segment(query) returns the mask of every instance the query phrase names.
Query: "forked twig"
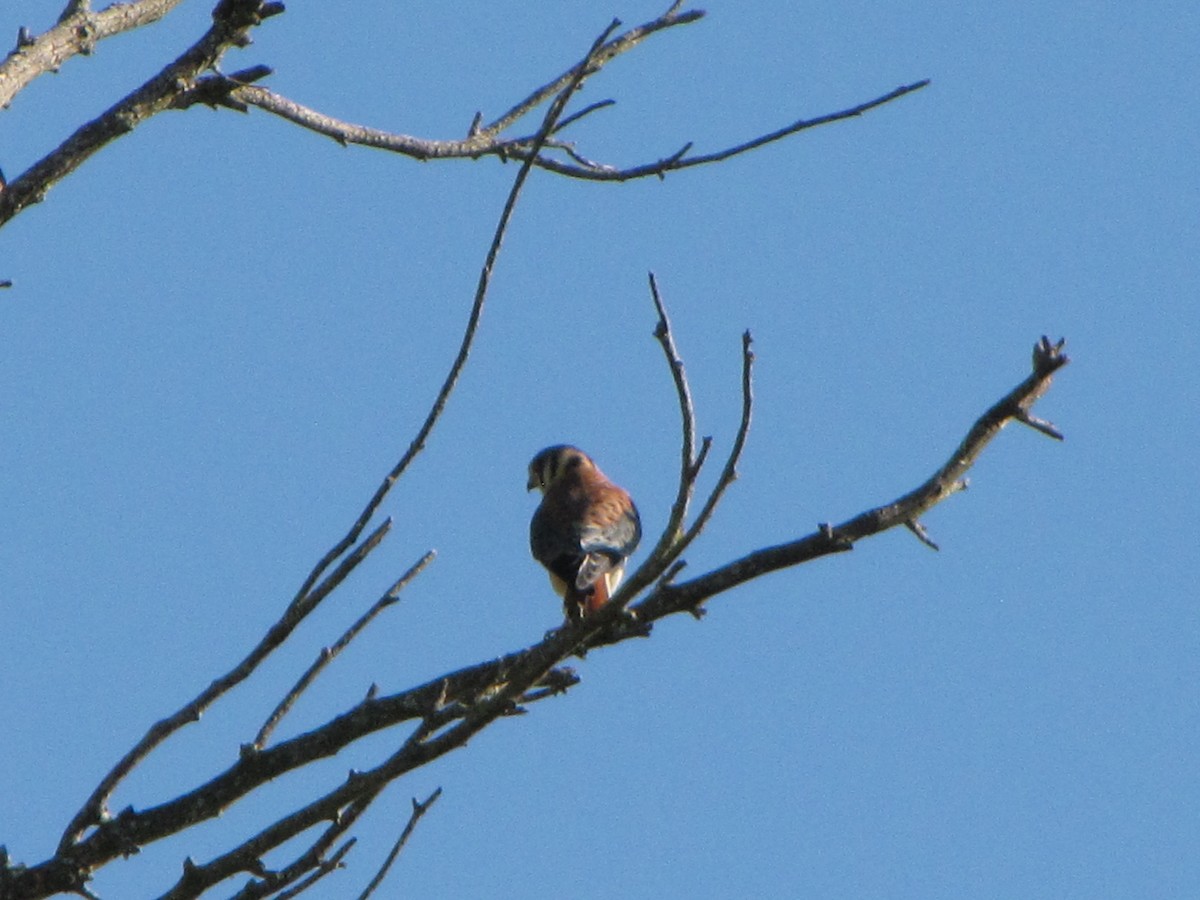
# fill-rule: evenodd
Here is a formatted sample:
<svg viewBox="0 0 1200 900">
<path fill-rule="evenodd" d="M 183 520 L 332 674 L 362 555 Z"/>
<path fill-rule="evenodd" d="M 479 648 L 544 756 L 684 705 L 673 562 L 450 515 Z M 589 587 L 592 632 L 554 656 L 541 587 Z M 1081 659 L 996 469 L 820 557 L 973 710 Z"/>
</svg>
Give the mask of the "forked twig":
<svg viewBox="0 0 1200 900">
<path fill-rule="evenodd" d="M 326 876 L 342 867 L 342 861 L 357 842 L 357 838 L 351 838 L 346 841 L 332 854 L 326 859 L 321 861 L 319 865 L 305 877 L 296 882 L 293 886 L 277 894 L 276 900 L 291 900 L 304 892 Z"/>
</svg>

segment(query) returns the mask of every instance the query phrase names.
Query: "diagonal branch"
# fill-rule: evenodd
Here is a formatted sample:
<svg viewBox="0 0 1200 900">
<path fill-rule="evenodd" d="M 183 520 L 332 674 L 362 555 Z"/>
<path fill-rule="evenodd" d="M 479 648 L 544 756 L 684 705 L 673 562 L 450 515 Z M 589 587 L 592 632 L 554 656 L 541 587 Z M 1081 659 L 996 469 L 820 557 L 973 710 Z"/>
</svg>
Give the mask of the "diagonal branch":
<svg viewBox="0 0 1200 900">
<path fill-rule="evenodd" d="M 383 502 L 392 487 L 423 449 L 434 427 L 439 420 L 465 366 L 475 339 L 491 279 L 491 275 L 518 197 L 530 170 L 536 153 L 521 168 L 508 197 L 479 276 L 473 304 L 458 352 L 425 420 L 402 457 L 385 477 L 348 532 L 316 565 L 299 591 L 302 596 L 320 574 L 353 543 Z M 571 97 L 578 88 L 580 81 L 572 81 L 548 110 L 536 139 L 539 148 L 553 131 Z M 609 34 L 616 26 L 615 21 L 604 33 Z M 586 67 L 580 67 L 580 80 Z"/>
<path fill-rule="evenodd" d="M 290 900 L 307 890 L 324 877 L 342 867 L 344 858 L 357 842 L 357 838 L 350 838 L 341 845 L 335 852 L 324 859 L 305 877 L 296 882 L 291 888 L 278 893 L 277 900 Z"/>
<path fill-rule="evenodd" d="M 436 554 L 431 549 L 395 582 L 333 645 L 322 649 L 317 658 L 280 702 L 260 729 L 252 745 L 255 750 L 260 750 L 301 695 L 312 684 L 323 669 L 347 647 L 382 611 L 398 602 L 400 592 L 432 562 Z"/>
<path fill-rule="evenodd" d="M 171 106 L 179 95 L 205 71 L 213 67 L 230 48 L 248 44 L 250 31 L 265 19 L 284 11 L 281 3 L 262 0 L 220 0 L 213 12 L 213 24 L 204 36 L 173 62 L 152 78 L 95 119 L 82 126 L 57 148 L 9 183 L 0 196 L 0 227 L 25 208 L 42 200 L 50 188 L 67 176 L 108 143 L 131 132 L 144 121 Z"/>
<path fill-rule="evenodd" d="M 191 701 L 169 716 L 155 723 L 142 738 L 104 777 L 71 821 L 60 840 L 58 852 L 63 853 L 78 841 L 87 828 L 105 821 L 107 799 L 134 768 L 169 737 L 185 725 L 198 721 L 202 713 L 218 699 L 252 674 L 266 657 L 281 645 L 294 630 L 379 544 L 390 529 L 391 519 L 385 521 L 339 565 L 320 586 L 298 602 L 293 602 L 257 645 L 238 665 L 214 681 Z"/>
<path fill-rule="evenodd" d="M 368 900 L 382 882 L 401 851 L 407 843 L 419 821 L 442 794 L 442 788 L 438 787 L 425 801 L 419 802 L 413 797 L 412 804 L 412 813 L 403 831 L 373 879 L 359 896 L 357 900 Z"/>
<path fill-rule="evenodd" d="M 678 12 L 679 3 L 673 3 L 666 13 L 656 19 L 631 29 L 599 47 L 596 52 L 532 93 L 490 124 L 478 129 L 481 135 L 494 136 L 503 132 L 550 98 L 560 94 L 569 83 L 579 83 L 618 56 L 632 49 L 649 36 L 664 29 L 697 21 L 705 15 L 703 11 Z"/>
<path fill-rule="evenodd" d="M 424 724 L 388 761 L 365 775 L 354 774 L 343 786 L 272 825 L 238 847 L 204 865 L 188 864 L 181 880 L 167 896 L 194 896 L 240 871 L 260 871 L 262 855 L 326 819 L 337 819 L 349 803 L 364 809 L 390 781 L 413 768 L 454 749 L 499 716 L 513 714 L 517 702 L 533 702 L 564 690 L 576 681 L 572 672 L 556 670 L 556 661 L 534 671 L 527 652 L 514 655 L 517 672 L 498 685 L 495 679 L 459 678 L 462 687 L 477 686 L 476 702 L 457 693 L 450 703 L 445 679 L 395 698 L 368 699 L 320 729 L 263 751 L 248 744 L 233 767 L 186 795 L 142 812 L 128 808 L 113 820 L 100 815 L 111 789 L 156 745 L 184 721 L 174 721 L 188 712 L 198 715 L 192 704 L 154 729 L 108 776 L 72 821 L 54 858 L 22 871 L 12 897 L 45 896 L 35 892 L 49 884 L 60 890 L 79 890 L 93 869 L 143 844 L 158 840 L 219 814 L 233 802 L 275 777 L 338 751 L 361 736 L 418 716 Z M 533 166 L 529 159 L 519 169 L 501 215 L 481 273 L 467 332 L 454 365 L 419 435 L 359 519 L 364 525 L 402 468 L 418 452 L 446 402 L 466 360 L 480 316 L 492 270 L 518 198 Z M 538 135 L 542 141 L 549 137 L 588 68 L 587 62 L 616 27 L 615 21 L 591 47 L 578 74 L 549 107 Z M 301 593 L 288 609 L 302 608 L 347 566 L 348 556 L 315 591 Z M 363 546 L 382 536 L 390 522 L 385 522 Z M 461 724 L 437 735 L 436 730 L 458 719 Z M 319 566 L 305 584 L 313 584 L 324 570 Z M 372 717 L 382 709 L 390 710 L 383 719 Z M 94 823 L 95 829 L 84 838 L 83 831 Z M 529 679 L 522 687 L 518 677 Z M 314 866 L 321 854 L 313 854 Z"/>
<path fill-rule="evenodd" d="M 21 41 L 0 64 L 0 109 L 7 108 L 16 96 L 38 76 L 59 70 L 63 63 L 74 56 L 90 54 L 100 40 L 156 22 L 180 4 L 183 0 L 138 0 L 134 2 L 114 3 L 100 12 L 92 12 L 84 1 L 72 0 L 65 9 L 55 26 L 43 33 Z"/>
<path fill-rule="evenodd" d="M 1063 352 L 1064 341 L 1053 342 L 1043 336 L 1033 351 L 1033 373 L 985 412 L 975 423 L 947 461 L 922 485 L 892 502 L 866 511 L 839 525 L 821 525 L 816 532 L 794 541 L 757 551 L 687 582 L 661 586 L 635 608 L 640 619 L 648 622 L 675 612 L 694 609 L 705 600 L 764 574 L 810 561 L 825 555 L 851 549 L 855 541 L 919 519 L 920 515 L 964 487 L 963 477 L 992 439 L 1011 421 L 1023 421 L 1033 403 L 1049 389 L 1054 374 L 1070 360 Z"/>
</svg>

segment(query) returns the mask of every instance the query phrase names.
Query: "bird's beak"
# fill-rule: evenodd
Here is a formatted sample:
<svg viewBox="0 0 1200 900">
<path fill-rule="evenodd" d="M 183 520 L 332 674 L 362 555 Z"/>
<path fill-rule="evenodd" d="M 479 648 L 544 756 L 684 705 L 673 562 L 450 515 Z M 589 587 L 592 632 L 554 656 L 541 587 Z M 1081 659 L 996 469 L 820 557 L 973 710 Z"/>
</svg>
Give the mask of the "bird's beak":
<svg viewBox="0 0 1200 900">
<path fill-rule="evenodd" d="M 535 475 L 531 474 L 527 482 L 527 491 L 530 491 L 541 486 L 540 481 Z"/>
</svg>

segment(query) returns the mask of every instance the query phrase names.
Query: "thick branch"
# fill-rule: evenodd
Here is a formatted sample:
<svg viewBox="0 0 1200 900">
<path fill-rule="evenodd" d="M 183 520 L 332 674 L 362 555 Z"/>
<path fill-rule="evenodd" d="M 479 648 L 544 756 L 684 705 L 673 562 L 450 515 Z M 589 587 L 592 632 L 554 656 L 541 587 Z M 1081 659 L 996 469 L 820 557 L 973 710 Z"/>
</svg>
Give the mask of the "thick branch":
<svg viewBox="0 0 1200 900">
<path fill-rule="evenodd" d="M 213 25 L 200 40 L 158 74 L 98 117 L 80 128 L 60 146 L 10 183 L 0 195 L 0 227 L 27 206 L 40 202 L 52 186 L 67 176 L 108 143 L 132 131 L 145 120 L 172 106 L 178 96 L 194 83 L 203 72 L 215 66 L 226 50 L 249 43 L 249 32 L 264 19 L 283 11 L 282 4 L 261 0 L 220 0 L 213 13 Z"/>
<path fill-rule="evenodd" d="M 77 0 L 67 7 L 56 25 L 42 34 L 20 42 L 0 65 L 0 109 L 7 108 L 17 94 L 37 77 L 48 72 L 57 72 L 63 63 L 73 56 L 91 53 L 97 43 L 106 38 L 156 22 L 180 4 L 183 0 L 139 0 L 135 2 L 115 3 L 100 12 L 93 12 Z"/>
</svg>

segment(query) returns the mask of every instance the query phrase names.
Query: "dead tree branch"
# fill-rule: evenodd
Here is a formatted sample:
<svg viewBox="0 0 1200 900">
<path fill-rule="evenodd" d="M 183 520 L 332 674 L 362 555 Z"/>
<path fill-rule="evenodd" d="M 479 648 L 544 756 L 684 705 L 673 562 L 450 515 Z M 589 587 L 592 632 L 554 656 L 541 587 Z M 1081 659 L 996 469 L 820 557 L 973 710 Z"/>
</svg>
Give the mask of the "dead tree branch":
<svg viewBox="0 0 1200 900">
<path fill-rule="evenodd" d="M 64 62 L 77 55 L 89 55 L 101 40 L 154 23 L 180 4 L 183 0 L 137 0 L 133 2 L 115 3 L 100 12 L 91 11 L 86 0 L 71 0 L 53 27 L 35 37 L 24 31 L 16 46 L 0 64 L 0 109 L 7 108 L 18 94 L 40 75 L 58 71 Z"/>
<path fill-rule="evenodd" d="M 610 605 L 584 620 L 567 623 L 527 649 L 457 671 L 396 695 L 370 697 L 317 729 L 265 749 L 249 746 L 230 768 L 188 794 L 141 812 L 129 809 L 103 822 L 43 865 L 8 873 L 5 899 L 46 896 L 48 889 L 79 890 L 91 871 L 120 854 L 214 816 L 266 782 L 333 754 L 365 735 L 406 722 L 416 722 L 413 732 L 392 755 L 373 769 L 352 773 L 341 785 L 271 825 L 231 851 L 202 866 L 190 863 L 167 898 L 191 897 L 241 871 L 256 877 L 238 896 L 265 897 L 330 864 L 325 854 L 387 785 L 404 774 L 458 748 L 498 718 L 524 711 L 524 706 L 566 690 L 579 680 L 563 663 L 569 657 L 606 644 L 648 634 L 654 620 L 679 612 L 699 613 L 705 601 L 761 575 L 852 548 L 854 541 L 914 521 L 962 486 L 965 473 L 1006 423 L 1030 419 L 1032 404 L 1049 389 L 1054 373 L 1068 362 L 1062 344 L 1043 338 L 1034 348 L 1033 373 L 984 413 L 944 464 L 925 483 L 894 501 L 869 510 L 837 526 L 823 525 L 808 537 L 756 551 L 682 584 L 662 579 L 626 614 L 626 600 L 659 576 L 638 570 Z M 748 431 L 752 404 L 750 340 L 743 336 L 743 414 L 729 458 L 698 519 L 652 568 L 659 571 L 667 558 L 678 561 L 677 546 L 698 534 L 736 474 L 736 465 Z M 271 872 L 262 863 L 263 854 L 325 821 L 330 824 L 291 866 Z M 661 298 L 654 292 L 660 316 L 658 337 L 674 372 L 682 373 L 667 326 Z M 690 397 L 680 373 L 676 386 L 681 397 Z M 681 401 L 687 431 L 689 402 Z"/>
<path fill-rule="evenodd" d="M 232 803 L 281 774 L 338 752 L 361 735 L 416 718 L 422 721 L 397 752 L 373 771 L 352 774 L 342 786 L 296 810 L 230 851 L 202 866 L 187 860 L 182 877 L 165 897 L 192 897 L 242 871 L 259 877 L 238 896 L 265 898 L 325 864 L 325 853 L 390 782 L 400 775 L 456 747 L 497 717 L 513 713 L 516 699 L 530 703 L 564 690 L 576 681 L 572 673 L 549 666 L 530 679 L 526 687 L 499 702 L 492 696 L 475 708 L 470 707 L 491 685 L 470 696 L 449 698 L 444 684 L 421 694 L 421 706 L 384 704 L 371 697 L 359 704 L 357 721 L 330 722 L 323 728 L 263 751 L 257 744 L 244 745 L 239 761 L 224 773 L 176 800 L 139 812 L 129 807 L 114 818 L 107 813 L 106 802 L 118 784 L 147 756 L 180 727 L 198 719 L 201 711 L 250 674 L 383 538 L 391 524 L 387 519 L 362 544 L 354 544 L 393 484 L 422 449 L 441 414 L 469 356 L 496 261 L 518 199 L 533 165 L 526 159 L 515 177 L 482 267 L 467 328 L 457 356 L 416 438 L 373 496 L 346 537 L 321 559 L 281 618 L 245 660 L 176 713 L 160 722 L 107 774 L 65 831 L 55 857 L 37 866 L 4 872 L 2 900 L 43 896 L 62 891 L 82 892 L 91 873 L 111 860 L 219 814 Z M 616 27 L 614 22 L 593 44 L 576 74 L 546 111 L 538 141 L 546 141 L 589 70 L 590 60 Z M 270 872 L 262 862 L 262 855 L 324 821 L 333 823 L 292 865 Z M 259 735 L 265 739 L 281 714 L 278 708 Z M 452 735 L 437 734 L 443 726 L 461 719 Z M 360 717 L 386 709 L 390 710 L 371 724 Z M 324 573 L 352 545 L 354 549 L 322 580 Z M 303 677 L 290 694 L 304 689 L 308 681 Z"/>
<path fill-rule="evenodd" d="M 260 0 L 220 0 L 213 12 L 213 26 L 199 41 L 147 82 L 86 125 L 15 179 L 0 194 L 0 227 L 30 205 L 42 202 L 48 191 L 108 143 L 132 131 L 145 120 L 167 109 L 186 109 L 197 104 L 247 111 L 252 105 L 342 143 L 378 148 L 419 160 L 479 158 L 485 156 L 524 161 L 556 174 L 591 181 L 627 181 L 721 161 L 808 129 L 857 116 L 927 86 L 928 80 L 908 84 L 865 103 L 810 119 L 799 119 L 784 127 L 715 152 L 689 155 L 693 144 L 653 161 L 623 168 L 591 160 L 555 136 L 567 126 L 614 103 L 610 100 L 599 101 L 569 115 L 562 112 L 550 136 L 536 131 L 517 137 L 502 136 L 578 78 L 580 83 L 657 32 L 701 20 L 703 11 L 680 11 L 676 2 L 661 16 L 608 39 L 584 68 L 579 62 L 528 95 L 486 126 L 478 113 L 464 140 L 430 140 L 340 121 L 255 84 L 272 72 L 260 64 L 226 76 L 216 69 L 227 50 L 250 44 L 249 32 L 267 18 L 283 12 L 283 3 Z M 40 73 L 52 70 L 69 56 L 88 52 L 98 39 L 153 22 L 167 13 L 180 0 L 142 0 L 92 13 L 84 2 L 69 4 L 60 23 L 42 35 L 21 43 L 0 66 L 0 108 Z"/>
<path fill-rule="evenodd" d="M 58 850 L 59 854 L 67 854 L 88 828 L 108 821 L 107 799 L 133 769 L 168 738 L 185 725 L 199 720 L 202 713 L 224 694 L 248 678 L 258 667 L 333 590 L 340 586 L 369 553 L 376 548 L 390 529 L 391 519 L 385 521 L 361 544 L 315 589 L 297 596 L 259 643 L 238 665 L 212 683 L 194 699 L 171 715 L 152 726 L 144 737 L 107 773 L 84 805 L 74 816 L 61 838 Z"/>
<path fill-rule="evenodd" d="M 532 135 L 503 138 L 498 127 L 509 127 L 535 107 L 525 105 L 541 95 L 539 91 L 487 128 L 472 131 L 462 140 L 438 140 L 421 138 L 336 119 L 260 86 L 243 83 L 246 79 L 214 74 L 197 83 L 190 96 L 181 98 L 179 107 L 197 102 L 244 111 L 247 106 L 254 106 L 344 145 L 357 145 L 383 150 L 422 161 L 496 156 L 502 159 L 534 159 L 534 165 L 554 173 L 581 180 L 622 182 L 651 176 L 664 177 L 668 172 L 719 162 L 804 131 L 857 116 L 928 86 L 928 79 L 904 85 L 881 96 L 849 108 L 808 119 L 800 119 L 774 131 L 714 152 L 690 155 L 691 142 L 670 155 L 645 163 L 624 167 L 592 161 L 579 154 L 572 144 L 555 141 L 546 143 L 547 150 L 561 152 L 567 160 L 541 152 L 531 156 Z M 612 105 L 616 101 L 608 100 L 589 106 L 562 123 L 559 130 L 590 113 Z M 676 18 L 671 25 L 700 18 Z"/>
<path fill-rule="evenodd" d="M 419 821 L 441 795 L 442 790 L 439 786 L 424 802 L 419 802 L 414 798 L 412 802 L 412 812 L 408 821 L 399 838 L 372 880 L 360 895 L 358 900 L 368 900 L 382 882 L 409 839 Z"/>
<path fill-rule="evenodd" d="M 34 202 L 102 147 L 160 111 L 203 103 L 245 111 L 253 105 L 342 142 L 377 147 L 419 159 L 497 157 L 521 162 L 484 260 L 458 352 L 416 435 L 345 534 L 312 568 L 281 616 L 243 660 L 178 710 L 160 721 L 107 773 L 68 824 L 52 858 L 32 867 L 11 865 L 0 847 L 0 900 L 44 897 L 66 891 L 90 897 L 86 885 L 97 868 L 214 817 L 276 778 L 333 756 L 367 735 L 403 726 L 396 748 L 370 769 L 354 772 L 318 796 L 302 796 L 286 814 L 202 864 L 188 859 L 167 898 L 192 898 L 245 872 L 251 878 L 233 895 L 241 899 L 296 896 L 339 867 L 355 841 L 347 833 L 394 780 L 462 746 L 495 721 L 572 687 L 580 679 L 564 662 L 593 648 L 649 634 L 655 620 L 683 611 L 699 616 L 706 601 L 759 576 L 852 548 L 856 541 L 902 524 L 936 550 L 919 517 L 965 485 L 965 475 L 991 440 L 1012 420 L 1059 440 L 1062 433 L 1030 411 L 1067 360 L 1062 345 L 1042 337 L 1033 354 L 1033 373 L 979 417 L 950 457 L 924 484 L 893 501 L 797 539 L 754 551 L 682 583 L 683 554 L 713 520 L 717 508 L 736 477 L 753 415 L 753 354 L 749 331 L 742 336 L 741 415 L 725 462 L 694 521 L 687 521 L 712 439 L 697 440 L 696 407 L 657 281 L 649 277 L 658 322 L 654 332 L 670 371 L 680 410 L 681 446 L 677 491 L 663 531 L 648 558 L 598 614 L 565 623 L 528 648 L 452 672 L 392 696 L 369 696 L 309 732 L 271 744 L 277 725 L 327 664 L 385 609 L 433 557 L 429 553 L 399 579 L 307 669 L 228 768 L 179 797 L 112 816 L 107 806 L 119 784 L 166 740 L 243 681 L 377 548 L 391 527 L 388 518 L 363 538 L 393 486 L 425 448 L 464 370 L 475 342 L 494 268 L 519 197 L 532 168 L 594 181 L 623 181 L 718 162 L 813 127 L 856 116 L 924 87 L 914 83 L 857 106 L 793 124 L 717 152 L 690 155 L 691 145 L 654 162 L 624 169 L 588 160 L 559 137 L 567 126 L 612 104 L 606 99 L 568 114 L 568 106 L 585 80 L 654 33 L 701 18 L 699 11 L 681 12 L 677 1 L 657 19 L 617 35 L 618 21 L 609 26 L 580 60 L 487 125 L 478 114 L 465 141 L 427 141 L 337 121 L 252 84 L 270 73 L 260 65 L 228 76 L 214 71 L 227 50 L 248 44 L 250 30 L 283 7 L 263 0 L 219 0 L 211 27 L 191 48 L 0 191 L 0 226 Z M 68 0 L 59 23 L 41 36 L 24 35 L 0 67 L 0 106 L 8 102 L 36 76 L 93 47 L 95 41 L 158 19 L 179 0 L 141 0 L 92 13 L 86 0 Z M 361 897 L 373 894 L 424 813 L 440 796 L 441 789 L 417 803 L 399 840 Z M 263 859 L 293 839 L 303 844 L 287 864 L 269 867 Z M 502 135 L 545 106 L 537 130 L 516 139 Z"/>
<path fill-rule="evenodd" d="M 394 583 L 389 588 L 334 644 L 321 650 L 316 660 L 281 701 L 262 726 L 253 743 L 253 748 L 258 751 L 265 745 L 270 736 L 306 689 L 312 684 L 323 669 L 347 647 L 382 611 L 398 602 L 401 591 L 431 563 L 436 555 L 434 551 L 429 551 Z"/>
<path fill-rule="evenodd" d="M 925 483 L 894 501 L 864 512 L 839 525 L 822 525 L 812 534 L 794 541 L 757 551 L 687 582 L 662 586 L 634 608 L 640 619 L 651 621 L 674 612 L 696 608 L 702 602 L 747 581 L 770 572 L 804 563 L 828 554 L 852 549 L 854 542 L 897 526 L 917 522 L 922 514 L 965 486 L 964 476 L 993 438 L 1011 421 L 1026 422 L 1031 405 L 1049 389 L 1053 375 L 1070 360 L 1063 352 L 1064 341 L 1053 342 L 1043 336 L 1034 348 L 1032 373 L 984 413 L 975 423 L 947 461 Z M 1062 438 L 1055 429 L 1052 436 Z"/>
<path fill-rule="evenodd" d="M 230 48 L 248 45 L 250 31 L 265 19 L 283 12 L 282 3 L 261 0 L 220 0 L 213 12 L 213 24 L 202 38 L 155 76 L 96 118 L 81 127 L 57 148 L 12 181 L 0 196 L 0 227 L 29 205 L 41 202 L 51 187 L 75 170 L 105 145 L 130 132 L 147 119 L 172 106 L 178 96 L 204 72 L 214 67 Z"/>
</svg>

